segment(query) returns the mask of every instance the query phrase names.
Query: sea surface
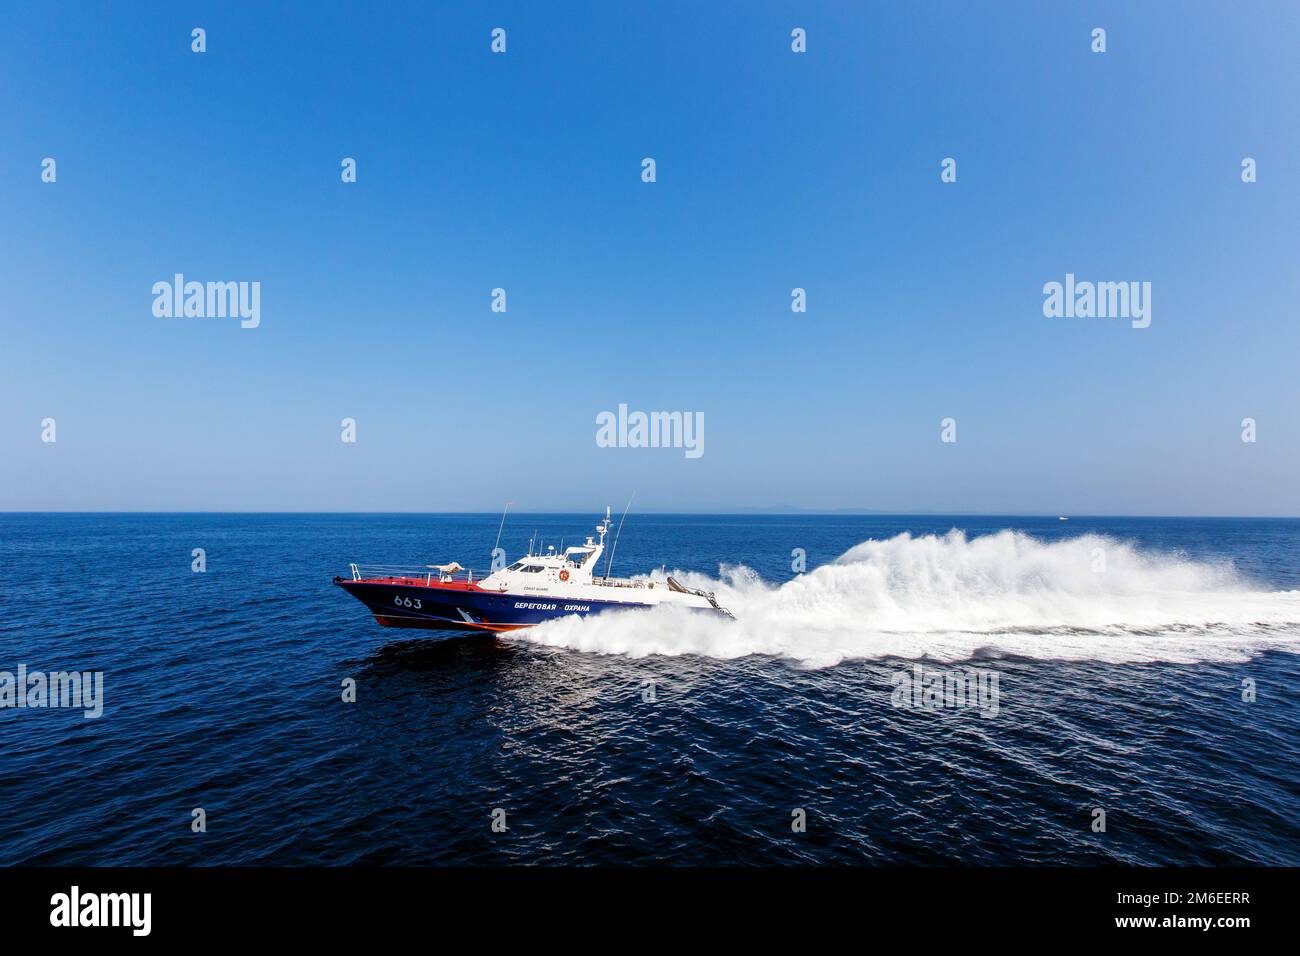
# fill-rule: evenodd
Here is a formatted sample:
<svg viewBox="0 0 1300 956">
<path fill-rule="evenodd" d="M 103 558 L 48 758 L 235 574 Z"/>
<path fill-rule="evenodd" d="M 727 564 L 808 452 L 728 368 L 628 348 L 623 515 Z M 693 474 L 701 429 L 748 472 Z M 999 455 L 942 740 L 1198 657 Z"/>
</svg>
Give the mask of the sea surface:
<svg viewBox="0 0 1300 956">
<path fill-rule="evenodd" d="M 419 565 L 450 560 L 487 567 L 499 515 L 0 514 L 0 672 L 102 671 L 102 717 L 69 708 L 0 708 L 0 864 L 134 865 L 575 864 L 1300 864 L 1300 520 L 912 516 L 629 516 L 618 543 L 614 574 L 671 573 L 714 590 L 737 622 L 650 612 L 561 621 L 504 638 L 383 629 L 331 580 L 352 562 Z M 591 533 L 597 515 L 510 515 L 501 543 L 513 560 L 533 538 L 560 547 Z M 978 676 L 982 704 L 905 695 L 918 673 Z"/>
</svg>

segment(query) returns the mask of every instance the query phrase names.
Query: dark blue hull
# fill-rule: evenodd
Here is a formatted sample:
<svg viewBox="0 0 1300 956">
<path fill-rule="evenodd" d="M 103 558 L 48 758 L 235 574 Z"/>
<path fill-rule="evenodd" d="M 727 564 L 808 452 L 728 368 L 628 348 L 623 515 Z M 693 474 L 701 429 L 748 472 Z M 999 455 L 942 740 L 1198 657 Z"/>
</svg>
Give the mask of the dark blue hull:
<svg viewBox="0 0 1300 956">
<path fill-rule="evenodd" d="M 652 606 L 635 602 L 553 598 L 489 591 L 466 585 L 441 586 L 418 583 L 407 584 L 384 581 L 354 580 L 336 577 L 333 582 L 365 604 L 381 626 L 479 631 L 508 631 L 575 614 L 584 616 L 611 610 L 646 608 Z"/>
</svg>

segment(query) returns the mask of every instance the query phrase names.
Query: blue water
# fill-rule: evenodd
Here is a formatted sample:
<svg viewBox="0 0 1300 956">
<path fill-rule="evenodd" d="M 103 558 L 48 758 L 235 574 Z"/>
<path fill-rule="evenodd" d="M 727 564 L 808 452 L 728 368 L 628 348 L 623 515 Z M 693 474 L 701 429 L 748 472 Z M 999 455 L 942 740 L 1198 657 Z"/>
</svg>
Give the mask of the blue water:
<svg viewBox="0 0 1300 956">
<path fill-rule="evenodd" d="M 0 515 L 0 670 L 102 670 L 104 716 L 59 709 L 0 709 L 0 864 L 844 863 L 873 864 L 1300 864 L 1300 617 L 1286 619 L 1300 581 L 1300 523 L 1294 520 L 905 517 L 630 516 L 618 547 L 616 573 L 647 572 L 662 565 L 716 580 L 743 621 L 732 630 L 695 631 L 643 617 L 504 638 L 450 637 L 384 629 L 329 580 L 350 562 L 487 565 L 498 516 Z M 892 676 L 913 665 L 966 666 L 998 672 L 1001 709 L 990 719 L 971 709 L 900 709 L 891 703 Z M 595 515 L 511 517 L 502 543 L 513 558 L 534 531 L 558 546 L 590 533 Z M 955 529 L 967 537 L 925 543 L 902 539 L 865 561 L 816 570 L 862 542 Z M 1108 577 L 1091 578 L 1076 566 L 1099 539 L 1112 555 Z M 863 619 L 862 600 L 884 619 L 919 620 L 916 631 Z M 792 549 L 805 549 L 808 573 L 793 583 Z M 192 808 L 206 810 L 207 833 L 191 833 Z M 191 571 L 191 549 L 206 549 L 207 572 Z M 505 810 L 506 833 L 491 832 L 492 809 Z M 1106 810 L 1106 833 L 1092 832 L 1093 808 Z M 345 678 L 357 681 L 356 703 L 340 700 Z M 791 832 L 794 809 L 807 813 L 807 832 Z M 1242 679 L 1254 680 L 1258 699 L 1242 701 Z"/>
</svg>

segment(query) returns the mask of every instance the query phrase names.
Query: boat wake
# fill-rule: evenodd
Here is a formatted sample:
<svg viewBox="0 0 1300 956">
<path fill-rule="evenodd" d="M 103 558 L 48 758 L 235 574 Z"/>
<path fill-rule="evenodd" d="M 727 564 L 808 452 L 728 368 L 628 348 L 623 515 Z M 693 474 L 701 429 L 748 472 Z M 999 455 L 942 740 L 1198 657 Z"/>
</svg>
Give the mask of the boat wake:
<svg viewBox="0 0 1300 956">
<path fill-rule="evenodd" d="M 944 536 L 900 536 L 858 544 L 833 562 L 776 586 L 744 567 L 723 567 L 721 580 L 676 570 L 670 574 L 688 586 L 710 590 L 738 619 L 732 622 L 670 608 L 559 619 L 533 629 L 520 638 L 538 644 L 592 652 L 635 656 L 696 655 L 727 659 L 756 654 L 778 656 L 811 667 L 831 666 L 845 660 L 894 656 L 955 662 L 988 653 L 1056 659 L 1138 662 L 1242 661 L 1270 648 L 1300 653 L 1300 591 L 1265 591 L 1247 581 L 1229 564 L 1206 563 L 1175 554 L 1142 550 L 1111 538 L 1093 534 L 1047 543 L 1010 530 L 972 538 L 956 530 Z"/>
</svg>

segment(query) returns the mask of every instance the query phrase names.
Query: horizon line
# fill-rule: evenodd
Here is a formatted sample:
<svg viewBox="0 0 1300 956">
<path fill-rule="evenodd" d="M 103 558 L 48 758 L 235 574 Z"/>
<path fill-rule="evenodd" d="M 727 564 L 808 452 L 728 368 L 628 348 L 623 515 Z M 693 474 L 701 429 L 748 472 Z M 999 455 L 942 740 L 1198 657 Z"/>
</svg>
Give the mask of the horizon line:
<svg viewBox="0 0 1300 956">
<path fill-rule="evenodd" d="M 1048 512 L 952 511 L 933 510 L 901 511 L 842 509 L 814 509 L 780 510 L 752 509 L 745 511 L 728 511 L 643 509 L 629 514 L 675 516 L 752 517 L 985 517 L 1076 519 L 1083 518 L 1116 518 L 1300 520 L 1300 515 L 1228 514 L 1183 514 L 1134 512 L 1122 513 L 1078 513 L 1063 515 Z M 383 516 L 391 515 L 430 516 L 442 515 L 499 516 L 501 511 L 471 510 L 409 511 L 286 510 L 137 510 L 123 509 L 101 510 L 68 510 L 0 509 L 0 515 L 296 515 Z M 538 509 L 513 512 L 518 515 L 585 515 L 589 512 L 563 509 Z"/>
</svg>

